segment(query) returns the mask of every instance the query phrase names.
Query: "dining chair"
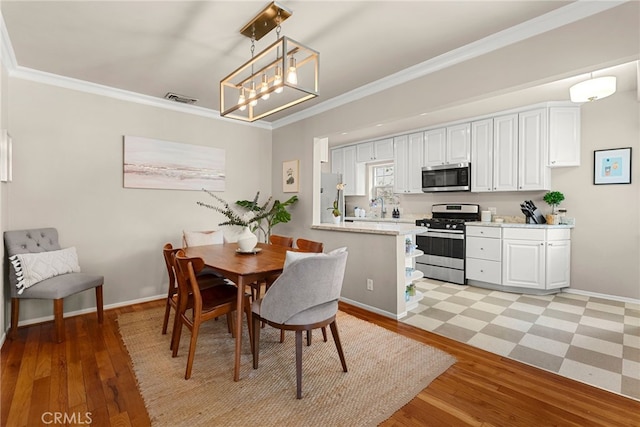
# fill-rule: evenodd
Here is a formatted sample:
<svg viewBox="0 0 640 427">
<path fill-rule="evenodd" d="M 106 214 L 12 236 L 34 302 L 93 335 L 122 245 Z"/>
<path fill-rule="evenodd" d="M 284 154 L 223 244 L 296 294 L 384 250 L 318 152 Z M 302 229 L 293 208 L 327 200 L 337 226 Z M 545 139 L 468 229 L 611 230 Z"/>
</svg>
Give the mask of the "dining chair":
<svg viewBox="0 0 640 427">
<path fill-rule="evenodd" d="M 298 238 L 296 241 L 296 245 L 299 250 L 306 252 L 314 252 L 319 253 L 323 252 L 324 246 L 322 242 L 313 241 L 302 238 Z"/>
<path fill-rule="evenodd" d="M 203 269 L 204 261 L 200 258 L 192 258 L 186 257 L 184 252 L 181 248 L 173 254 L 175 261 L 178 290 L 176 317 L 178 321 L 174 328 L 172 340 L 173 344 L 172 353 L 173 358 L 177 356 L 180 342 L 182 328 L 184 324 L 191 332 L 191 336 L 185 374 L 185 379 L 190 379 L 200 325 L 204 322 L 226 314 L 229 330 L 234 331 L 232 312 L 236 311 L 237 286 L 227 283 L 205 289 L 200 288 L 197 273 Z M 251 329 L 251 309 L 250 294 L 244 294 L 244 308 L 247 318 L 250 341 L 253 349 L 253 333 Z"/>
<path fill-rule="evenodd" d="M 318 253 L 322 253 L 324 246 L 322 242 L 319 242 L 300 238 L 296 240 L 296 245 L 299 251 L 306 252 Z M 312 331 L 307 331 L 307 346 L 311 345 L 312 335 Z M 327 342 L 327 334 L 326 327 L 321 328 L 324 342 Z M 280 342 L 283 343 L 285 335 L 284 330 L 281 330 L 280 338 Z"/>
<path fill-rule="evenodd" d="M 269 238 L 269 241 L 271 244 L 286 247 L 293 247 L 293 244 L 294 240 L 292 237 L 277 235 L 272 234 Z"/>
<path fill-rule="evenodd" d="M 63 342 L 65 333 L 64 324 L 64 298 L 77 293 L 94 288 L 96 297 L 96 308 L 99 325 L 103 323 L 103 276 L 81 272 L 75 247 L 62 249 L 59 243 L 57 228 L 40 228 L 38 229 L 4 231 L 5 252 L 10 262 L 8 281 L 11 297 L 11 322 L 9 338 L 14 339 L 17 335 L 17 329 L 19 317 L 19 305 L 21 299 L 42 299 L 53 300 L 54 326 L 54 338 L 57 343 Z"/>
<path fill-rule="evenodd" d="M 263 298 L 255 301 L 252 306 L 253 350 L 253 368 L 258 369 L 259 359 L 260 322 L 264 321 L 271 326 L 283 330 L 294 330 L 296 335 L 296 363 L 296 396 L 299 400 L 302 396 L 302 333 L 329 325 L 343 369 L 347 373 L 347 367 L 336 323 L 336 317 L 348 253 L 344 251 L 332 254 L 320 254 L 299 259 L 291 263 L 276 280 L 265 294 Z"/>
<path fill-rule="evenodd" d="M 178 292 L 178 286 L 176 278 L 176 272 L 174 254 L 181 248 L 173 248 L 172 243 L 166 243 L 163 247 L 163 256 L 168 276 L 168 289 L 165 307 L 165 311 L 162 328 L 162 334 L 166 335 L 171 309 L 176 310 L 177 306 Z M 212 274 L 203 269 L 198 276 L 198 283 L 201 289 L 205 289 L 214 286 L 225 284 L 226 282 L 224 278 L 216 273 Z M 169 346 L 173 349 L 173 340 Z M 174 318 L 174 328 L 176 322 Z"/>
<path fill-rule="evenodd" d="M 265 292 L 271 284 L 277 277 L 276 275 L 275 277 L 271 277 L 266 280 L 262 282 L 255 282 L 250 284 L 252 297 L 252 300 L 259 298 L 261 294 L 262 285 L 264 284 Z M 277 235 L 270 235 L 269 240 L 270 244 L 285 247 L 292 248 L 294 240 L 292 237 Z"/>
</svg>

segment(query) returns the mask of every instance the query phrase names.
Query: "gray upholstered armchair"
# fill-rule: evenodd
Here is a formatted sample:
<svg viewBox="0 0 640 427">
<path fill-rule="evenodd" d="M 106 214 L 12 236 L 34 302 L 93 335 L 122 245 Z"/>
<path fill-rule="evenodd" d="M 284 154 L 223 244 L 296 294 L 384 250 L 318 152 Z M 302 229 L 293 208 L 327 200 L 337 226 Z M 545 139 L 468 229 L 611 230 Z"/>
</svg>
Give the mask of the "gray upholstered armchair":
<svg viewBox="0 0 640 427">
<path fill-rule="evenodd" d="M 80 273 L 74 248 L 61 249 L 58 240 L 58 231 L 54 228 L 42 228 L 40 229 L 5 231 L 4 236 L 6 257 L 10 259 L 9 266 L 9 285 L 12 299 L 11 310 L 11 328 L 9 334 L 9 338 L 15 338 L 17 330 L 19 315 L 19 299 L 48 299 L 53 300 L 54 312 L 55 340 L 59 343 L 64 341 L 63 299 L 68 296 L 95 287 L 98 322 L 103 323 L 103 299 L 102 288 L 104 280 L 103 276 Z M 36 283 L 24 285 L 24 281 L 19 281 L 16 274 L 17 269 L 21 270 L 20 276 L 24 278 L 28 269 L 37 279 Z M 34 256 L 28 256 L 31 267 L 25 265 L 26 260 L 20 265 L 14 256 L 20 254 L 42 254 Z M 76 264 L 76 268 L 68 267 Z"/>
<path fill-rule="evenodd" d="M 294 330 L 296 335 L 296 358 L 297 398 L 301 399 L 302 355 L 302 332 L 330 326 L 332 334 L 344 372 L 348 372 L 336 324 L 336 317 L 348 253 L 342 251 L 337 253 L 323 254 L 306 254 L 306 257 L 285 265 L 283 272 L 269 288 L 262 299 L 256 301 L 252 304 L 253 320 L 253 368 L 258 369 L 259 352 L 260 326 L 262 321 L 280 330 Z"/>
</svg>

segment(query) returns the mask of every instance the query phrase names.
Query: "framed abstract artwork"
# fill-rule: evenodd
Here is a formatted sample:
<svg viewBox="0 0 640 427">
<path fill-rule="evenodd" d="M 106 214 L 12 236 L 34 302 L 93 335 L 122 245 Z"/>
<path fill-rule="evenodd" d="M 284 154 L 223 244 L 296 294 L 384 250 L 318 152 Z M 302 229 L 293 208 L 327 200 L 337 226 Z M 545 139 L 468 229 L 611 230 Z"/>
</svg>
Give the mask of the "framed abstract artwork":
<svg viewBox="0 0 640 427">
<path fill-rule="evenodd" d="M 594 185 L 615 184 L 631 184 L 631 146 L 625 148 L 598 150 L 594 150 Z"/>
<path fill-rule="evenodd" d="M 287 193 L 299 191 L 299 162 L 300 161 L 296 160 L 283 161 L 282 180 L 283 178 L 283 192 Z"/>
</svg>

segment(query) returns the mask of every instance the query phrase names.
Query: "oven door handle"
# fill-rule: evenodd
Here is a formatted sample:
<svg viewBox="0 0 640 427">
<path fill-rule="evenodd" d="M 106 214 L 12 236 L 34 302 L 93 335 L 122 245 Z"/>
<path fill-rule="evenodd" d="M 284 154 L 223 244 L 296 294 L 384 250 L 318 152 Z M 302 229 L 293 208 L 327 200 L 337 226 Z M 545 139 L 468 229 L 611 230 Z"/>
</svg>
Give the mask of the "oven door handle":
<svg viewBox="0 0 640 427">
<path fill-rule="evenodd" d="M 429 231 L 427 232 L 418 234 L 419 236 L 428 237 L 433 237 L 451 239 L 456 239 L 463 240 L 464 238 L 464 233 L 462 232 L 445 232 Z"/>
</svg>

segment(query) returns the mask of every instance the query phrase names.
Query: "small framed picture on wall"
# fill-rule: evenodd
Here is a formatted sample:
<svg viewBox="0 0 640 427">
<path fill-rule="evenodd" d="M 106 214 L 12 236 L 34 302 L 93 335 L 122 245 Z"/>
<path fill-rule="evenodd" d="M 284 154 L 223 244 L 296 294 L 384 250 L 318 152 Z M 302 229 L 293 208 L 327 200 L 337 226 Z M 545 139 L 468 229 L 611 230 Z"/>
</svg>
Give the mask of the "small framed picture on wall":
<svg viewBox="0 0 640 427">
<path fill-rule="evenodd" d="M 598 150 L 594 150 L 594 185 L 613 184 L 631 184 L 631 146 L 625 148 Z"/>
<path fill-rule="evenodd" d="M 299 192 L 299 162 L 300 161 L 296 160 L 283 161 L 282 180 L 283 178 L 283 193 Z"/>
</svg>

